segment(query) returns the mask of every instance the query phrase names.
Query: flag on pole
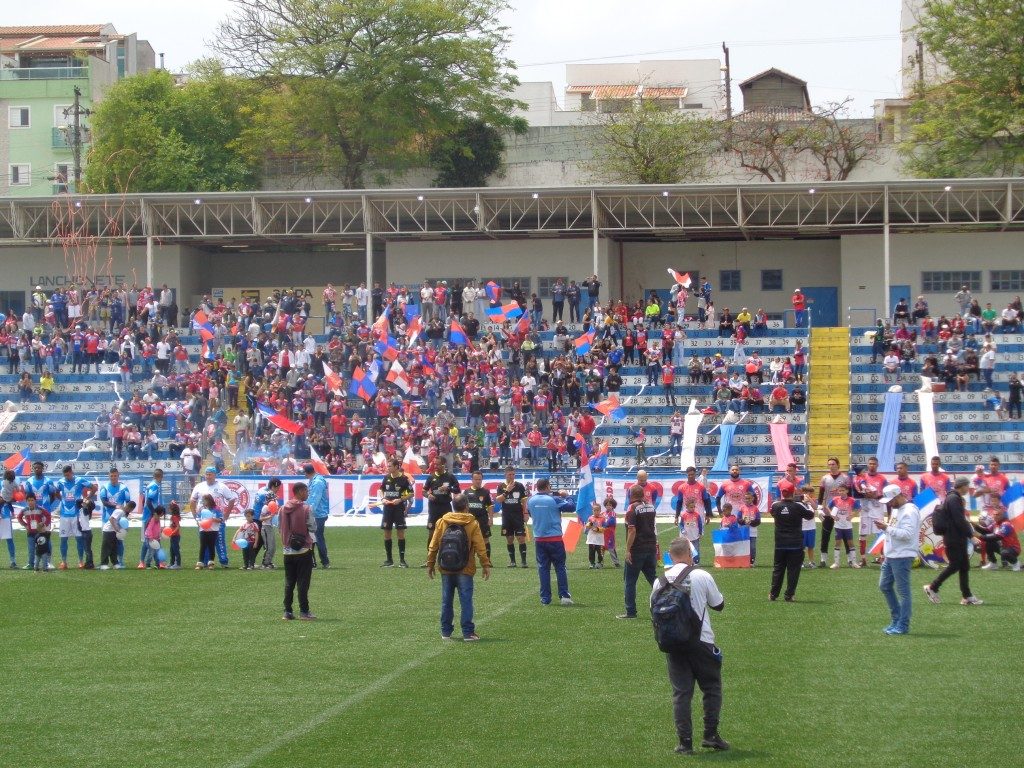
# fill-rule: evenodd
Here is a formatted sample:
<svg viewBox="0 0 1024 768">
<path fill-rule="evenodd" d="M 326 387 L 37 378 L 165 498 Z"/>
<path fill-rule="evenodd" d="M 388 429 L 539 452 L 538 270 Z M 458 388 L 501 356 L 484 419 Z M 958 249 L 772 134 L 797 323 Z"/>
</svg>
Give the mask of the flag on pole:
<svg viewBox="0 0 1024 768">
<path fill-rule="evenodd" d="M 381 366 L 379 360 L 374 359 L 369 366 L 367 370 L 367 374 L 372 382 L 377 383 L 375 382 L 379 379 Z"/>
<path fill-rule="evenodd" d="M 282 430 L 296 435 L 304 433 L 304 427 L 300 424 L 285 417 L 274 410 L 268 405 L 259 402 L 258 407 L 259 412 L 272 424 L 276 427 Z"/>
<path fill-rule="evenodd" d="M 583 334 L 574 340 L 575 353 L 578 355 L 584 355 L 589 353 L 594 340 L 594 331 L 592 330 Z"/>
<path fill-rule="evenodd" d="M 603 472 L 607 471 L 608 458 L 609 454 L 609 441 L 603 440 L 597 446 L 594 454 L 590 459 L 590 464 L 592 472 Z"/>
<path fill-rule="evenodd" d="M 353 395 L 361 398 L 368 402 L 376 395 L 377 389 L 369 374 L 360 367 L 356 367 L 351 381 L 349 387 L 349 393 Z"/>
<path fill-rule="evenodd" d="M 405 393 L 408 394 L 412 387 L 412 381 L 400 363 L 395 359 L 386 377 L 386 380 L 395 384 Z"/>
<path fill-rule="evenodd" d="M 323 363 L 323 367 L 325 376 L 325 382 L 329 390 L 337 394 L 340 394 L 342 390 L 342 380 L 340 375 L 331 369 L 327 363 Z"/>
<path fill-rule="evenodd" d="M 13 471 L 19 476 L 24 476 L 30 474 L 30 463 L 31 453 L 30 449 L 26 448 L 18 451 L 4 460 L 3 465 L 5 470 Z"/>
<path fill-rule="evenodd" d="M 715 555 L 714 564 L 716 568 L 751 568 L 750 557 L 750 540 L 749 527 L 739 525 L 719 529 L 712 531 L 712 541 Z"/>
<path fill-rule="evenodd" d="M 625 409 L 621 405 L 616 394 L 612 394 L 606 399 L 596 404 L 591 404 L 589 406 L 613 421 L 620 421 L 626 417 Z"/>
<path fill-rule="evenodd" d="M 683 273 L 681 274 L 672 268 L 668 268 L 667 271 L 670 276 L 674 279 L 674 281 L 685 289 L 689 289 L 692 283 L 692 281 L 688 273 Z"/>
<path fill-rule="evenodd" d="M 326 476 L 331 474 L 328 466 L 324 462 L 312 444 L 309 445 L 310 453 L 310 463 L 318 474 Z"/>
<path fill-rule="evenodd" d="M 371 329 L 375 338 L 383 338 L 387 337 L 390 324 L 390 305 L 385 307 L 380 317 L 375 321 L 371 327 Z"/>
<path fill-rule="evenodd" d="M 409 322 L 406 329 L 406 334 L 409 346 L 410 345 L 414 344 L 416 340 L 423 331 L 423 323 L 420 315 L 416 314 Z"/>
<path fill-rule="evenodd" d="M 468 346 L 471 350 L 475 350 L 466 332 L 459 322 L 454 317 L 451 321 L 449 337 L 451 342 L 457 345 Z"/>
<path fill-rule="evenodd" d="M 515 331 L 517 334 L 524 335 L 528 333 L 531 327 L 531 321 L 528 314 L 524 313 L 520 318 L 516 326 Z"/>
<path fill-rule="evenodd" d="M 426 376 L 436 376 L 437 372 L 435 367 L 431 361 L 424 354 L 420 360 L 423 373 Z"/>
<path fill-rule="evenodd" d="M 375 349 L 385 360 L 396 361 L 399 355 L 399 351 L 396 339 L 389 335 L 385 334 L 380 340 L 375 343 Z"/>
<path fill-rule="evenodd" d="M 491 302 L 500 302 L 502 291 L 502 287 L 492 280 L 485 285 L 485 291 L 488 298 Z"/>
<path fill-rule="evenodd" d="M 593 474 L 587 455 L 586 442 L 582 435 L 576 433 L 575 444 L 579 452 L 580 466 L 576 505 L 576 514 L 581 521 L 586 522 L 592 514 L 592 503 L 596 501 L 596 495 Z"/>
<path fill-rule="evenodd" d="M 486 310 L 486 314 L 491 321 L 497 323 L 502 323 L 510 319 L 519 318 L 523 313 L 517 302 L 509 302 L 496 307 L 491 307 Z"/>
<path fill-rule="evenodd" d="M 411 447 L 406 450 L 402 463 L 403 472 L 414 475 L 423 473 L 423 467 L 422 460 L 414 453 Z"/>
</svg>

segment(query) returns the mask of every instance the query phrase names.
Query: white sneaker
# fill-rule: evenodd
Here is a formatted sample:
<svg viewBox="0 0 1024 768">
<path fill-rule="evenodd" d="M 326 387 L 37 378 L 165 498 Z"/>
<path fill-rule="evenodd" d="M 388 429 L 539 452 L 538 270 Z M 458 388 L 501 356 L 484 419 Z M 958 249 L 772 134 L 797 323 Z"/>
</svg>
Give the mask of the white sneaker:
<svg viewBox="0 0 1024 768">
<path fill-rule="evenodd" d="M 574 605 L 574 601 L 569 597 L 564 597 L 559 599 L 562 606 L 569 606 Z"/>
<path fill-rule="evenodd" d="M 1018 563 L 1014 563 L 1011 567 L 1011 571 L 1017 572 L 1021 570 L 1021 565 L 1018 561 Z"/>
<path fill-rule="evenodd" d="M 938 593 L 932 589 L 930 584 L 923 585 L 923 590 L 926 596 L 932 604 L 937 604 L 941 601 Z"/>
<path fill-rule="evenodd" d="M 979 606 L 984 604 L 984 601 L 972 595 L 971 597 L 965 598 L 961 600 L 961 605 L 968 605 Z"/>
<path fill-rule="evenodd" d="M 102 564 L 104 565 L 99 566 L 99 570 L 109 570 L 110 568 L 110 566 L 106 564 Z"/>
<path fill-rule="evenodd" d="M 840 568 L 840 566 L 838 562 L 834 563 L 830 566 L 829 567 L 834 570 Z"/>
<path fill-rule="evenodd" d="M 999 566 L 995 563 L 989 562 L 979 568 L 982 570 L 998 570 Z"/>
</svg>

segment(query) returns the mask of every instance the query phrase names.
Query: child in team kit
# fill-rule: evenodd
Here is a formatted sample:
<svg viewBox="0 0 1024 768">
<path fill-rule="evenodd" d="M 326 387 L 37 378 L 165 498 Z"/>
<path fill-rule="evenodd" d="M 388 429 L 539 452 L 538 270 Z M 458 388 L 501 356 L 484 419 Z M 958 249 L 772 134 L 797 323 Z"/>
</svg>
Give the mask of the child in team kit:
<svg viewBox="0 0 1024 768">
<path fill-rule="evenodd" d="M 815 516 L 808 520 L 802 520 L 803 543 L 807 559 L 802 567 L 812 569 L 817 567 L 814 560 L 816 540 L 817 521 Z M 817 512 L 817 506 L 814 489 L 809 486 L 801 488 L 802 497 L 800 503 L 813 512 Z"/>
<path fill-rule="evenodd" d="M 603 546 L 604 542 L 603 521 L 601 506 L 595 501 L 592 505 L 592 510 L 585 526 L 588 550 L 589 568 L 603 568 Z"/>
<path fill-rule="evenodd" d="M 693 562 L 698 565 L 700 559 L 700 542 L 704 525 L 704 515 L 696 511 L 696 500 L 688 497 L 685 501 L 685 508 L 679 519 L 679 527 L 680 535 L 686 538 L 690 543 L 694 551 Z"/>
<path fill-rule="evenodd" d="M 603 544 L 605 552 L 609 555 L 615 568 L 619 568 L 620 564 L 617 553 L 616 544 L 616 538 L 617 516 L 616 514 L 617 502 L 614 498 L 609 496 L 603 502 L 604 513 L 603 532 L 604 539 Z"/>
<path fill-rule="evenodd" d="M 743 504 L 738 512 L 740 520 L 740 524 L 749 527 L 750 545 L 751 567 L 755 567 L 757 549 L 758 531 L 762 520 L 760 511 L 758 507 L 754 493 L 748 491 L 745 495 Z"/>
<path fill-rule="evenodd" d="M 55 570 L 50 561 L 52 553 L 50 540 L 51 530 L 51 515 L 46 509 L 36 506 L 36 495 L 30 491 L 25 496 L 26 505 L 18 515 L 18 520 L 24 527 L 28 535 L 29 546 L 34 548 L 35 556 L 35 570 L 40 571 Z"/>
<path fill-rule="evenodd" d="M 861 568 L 860 563 L 853 545 L 853 525 L 852 521 L 855 511 L 859 509 L 859 501 L 849 495 L 849 488 L 843 484 L 836 488 L 837 493 L 826 503 L 823 513 L 828 515 L 835 521 L 833 530 L 835 538 L 834 559 L 831 569 L 838 569 L 840 565 L 840 542 L 844 546 L 849 566 L 853 568 Z"/>
<path fill-rule="evenodd" d="M 259 533 L 259 528 L 254 520 L 254 509 L 246 509 L 244 513 L 245 520 L 240 527 L 236 535 L 236 539 L 243 539 L 247 542 L 247 546 L 243 550 L 243 563 L 242 570 L 255 570 L 256 550 L 256 546 Z"/>
<path fill-rule="evenodd" d="M 168 570 L 177 570 L 181 568 L 181 552 L 180 548 L 181 528 L 181 514 L 179 505 L 176 501 L 172 501 L 169 506 L 169 523 L 170 535 L 168 536 L 170 549 Z"/>
<path fill-rule="evenodd" d="M 740 525 L 740 521 L 738 516 L 734 511 L 731 503 L 727 502 L 723 502 L 721 509 L 721 520 L 720 524 L 722 529 L 731 529 Z"/>
</svg>

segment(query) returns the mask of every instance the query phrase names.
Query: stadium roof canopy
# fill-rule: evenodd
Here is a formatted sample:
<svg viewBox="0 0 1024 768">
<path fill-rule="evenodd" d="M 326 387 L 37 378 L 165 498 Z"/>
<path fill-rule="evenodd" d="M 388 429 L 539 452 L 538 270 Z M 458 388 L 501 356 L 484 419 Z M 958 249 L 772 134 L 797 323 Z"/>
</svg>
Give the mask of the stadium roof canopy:
<svg viewBox="0 0 1024 768">
<path fill-rule="evenodd" d="M 332 243 L 340 239 L 435 239 L 591 236 L 595 233 L 616 240 L 682 240 L 816 238 L 865 233 L 919 231 L 995 231 L 1024 229 L 1024 178 L 865 182 L 793 183 L 725 185 L 612 186 L 522 189 L 492 188 L 464 189 L 242 192 L 185 194 L 67 195 L 43 198 L 7 198 L 0 201 L 0 245 L 94 241 L 137 241 L 152 237 L 164 243 L 183 242 L 228 246 L 256 242 Z"/>
</svg>

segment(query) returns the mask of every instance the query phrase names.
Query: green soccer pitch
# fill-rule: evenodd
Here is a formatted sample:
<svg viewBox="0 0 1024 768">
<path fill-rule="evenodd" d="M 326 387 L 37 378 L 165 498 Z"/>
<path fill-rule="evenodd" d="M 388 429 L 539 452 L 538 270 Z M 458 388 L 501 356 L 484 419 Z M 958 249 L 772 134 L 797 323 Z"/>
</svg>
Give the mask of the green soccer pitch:
<svg viewBox="0 0 1024 768">
<path fill-rule="evenodd" d="M 755 570 L 712 570 L 726 598 L 726 610 L 712 619 L 724 657 L 724 700 L 721 733 L 734 747 L 728 753 L 676 757 L 668 680 L 648 620 L 616 621 L 622 607 L 622 570 L 588 570 L 584 542 L 570 559 L 571 607 L 539 605 L 536 569 L 508 569 L 504 539 L 494 538 L 495 569 L 489 582 L 477 575 L 475 597 L 479 644 L 445 643 L 439 639 L 440 586 L 418 567 L 425 554 L 425 530 L 410 529 L 409 570 L 382 569 L 381 534 L 375 529 L 329 529 L 333 568 L 314 572 L 310 599 L 318 622 L 282 622 L 283 571 L 238 571 L 240 554 L 232 551 L 233 571 L 195 572 L 196 536 L 183 532 L 183 571 L 135 571 L 137 544 L 130 541 L 125 572 L 0 572 L 3 708 L 0 767 L 301 768 L 340 766 L 670 766 L 692 761 L 755 766 L 978 766 L 1017 760 L 1023 746 L 1019 728 L 1024 588 L 1022 573 L 971 571 L 972 585 L 986 605 L 962 608 L 954 580 L 946 583 L 939 606 L 928 604 L 920 589 L 930 571 L 914 570 L 912 634 L 897 638 L 881 634 L 889 619 L 877 586 L 879 568 L 803 571 L 795 604 L 767 602 L 772 528 L 764 527 Z M 699 693 L 695 703 L 695 733 L 700 735 Z M 24 536 L 19 533 L 19 558 L 24 561 Z M 663 546 L 673 533 L 662 525 Z"/>
</svg>

